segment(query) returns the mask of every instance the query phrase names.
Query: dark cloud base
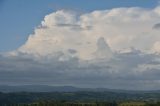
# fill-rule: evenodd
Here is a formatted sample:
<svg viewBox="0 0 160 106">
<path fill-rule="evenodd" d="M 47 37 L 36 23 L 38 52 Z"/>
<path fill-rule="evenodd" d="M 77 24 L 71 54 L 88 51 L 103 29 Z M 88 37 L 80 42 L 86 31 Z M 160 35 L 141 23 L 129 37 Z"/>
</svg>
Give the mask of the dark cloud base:
<svg viewBox="0 0 160 106">
<path fill-rule="evenodd" d="M 0 84 L 31 84 L 64 85 L 68 85 L 82 87 L 102 87 L 118 89 L 134 89 L 132 90 L 139 89 L 160 89 L 159 80 L 160 73 L 159 66 L 160 62 L 156 59 L 160 58 L 159 55 L 151 54 L 144 54 L 141 52 L 136 50 L 128 53 L 114 53 L 114 57 L 110 59 L 104 59 L 85 61 L 80 60 L 74 57 L 66 61 L 62 61 L 56 60 L 60 57 L 57 57 L 48 61 L 44 59 L 40 61 L 37 61 L 32 58 L 29 58 L 29 56 L 7 56 L 0 55 Z"/>
</svg>

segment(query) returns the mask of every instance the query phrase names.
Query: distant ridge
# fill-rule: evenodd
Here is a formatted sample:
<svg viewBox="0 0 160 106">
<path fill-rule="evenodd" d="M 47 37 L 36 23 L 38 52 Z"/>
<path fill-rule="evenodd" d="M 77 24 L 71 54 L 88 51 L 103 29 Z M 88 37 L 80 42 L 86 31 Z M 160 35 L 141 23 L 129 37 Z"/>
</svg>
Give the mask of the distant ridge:
<svg viewBox="0 0 160 106">
<path fill-rule="evenodd" d="M 55 86 L 41 85 L 14 85 L 16 86 L 10 85 L 0 85 L 0 92 L 73 92 L 78 91 L 81 89 L 79 88 L 78 88 L 70 86 Z"/>
<path fill-rule="evenodd" d="M 11 85 L 0 85 L 0 92 L 71 92 L 86 91 L 99 92 L 103 92 L 107 91 L 108 92 L 123 93 L 135 93 L 135 92 L 139 93 L 143 92 L 142 93 L 156 92 L 160 92 L 160 90 L 150 90 L 146 91 L 140 90 L 126 90 L 116 89 L 100 88 L 81 88 L 70 86 L 57 86 L 41 85 L 13 85 L 15 86 Z"/>
</svg>

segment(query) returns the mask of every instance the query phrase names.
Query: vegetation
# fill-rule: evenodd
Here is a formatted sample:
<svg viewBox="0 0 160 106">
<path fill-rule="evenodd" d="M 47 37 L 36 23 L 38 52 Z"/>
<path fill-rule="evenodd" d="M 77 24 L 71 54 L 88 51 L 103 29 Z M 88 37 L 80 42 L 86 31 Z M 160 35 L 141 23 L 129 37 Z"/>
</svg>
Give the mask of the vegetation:
<svg viewBox="0 0 160 106">
<path fill-rule="evenodd" d="M 23 103 L 17 104 L 5 104 L 2 106 L 160 106 L 160 102 L 153 103 L 141 102 L 120 102 L 122 103 L 114 102 L 96 102 L 86 103 L 78 102 L 80 103 L 76 102 L 68 102 L 60 101 L 62 102 L 54 101 L 39 101 L 41 102 L 36 102 L 28 104 L 21 104 Z"/>
<path fill-rule="evenodd" d="M 142 92 L 108 92 L 110 91 L 106 92 L 107 91 L 103 92 L 40 92 L 38 93 L 30 92 L 4 93 L 0 93 L 0 106 L 160 106 L 160 101 L 159 103 L 160 97 L 160 93 L 156 92 L 146 92 L 148 93 Z"/>
</svg>

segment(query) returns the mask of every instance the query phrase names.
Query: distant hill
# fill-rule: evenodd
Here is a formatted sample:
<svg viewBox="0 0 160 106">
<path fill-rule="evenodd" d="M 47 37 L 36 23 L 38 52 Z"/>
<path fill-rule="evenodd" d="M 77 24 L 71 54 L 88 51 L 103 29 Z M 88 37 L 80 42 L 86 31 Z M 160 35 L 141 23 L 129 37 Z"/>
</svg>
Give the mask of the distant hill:
<svg viewBox="0 0 160 106">
<path fill-rule="evenodd" d="M 99 92 L 103 92 L 107 91 L 108 92 L 123 93 L 148 93 L 152 92 L 150 93 L 154 92 L 152 93 L 157 92 L 155 93 L 159 92 L 160 92 L 160 91 L 156 90 L 158 91 L 141 91 L 125 90 L 115 89 L 99 88 L 81 88 L 70 86 L 56 86 L 40 85 L 19 85 L 15 86 L 7 85 L 0 85 L 0 92 L 71 92 L 84 91 Z"/>
<path fill-rule="evenodd" d="M 119 102 L 124 101 L 147 101 L 151 102 L 160 101 L 160 91 L 138 91 L 124 90 L 101 88 L 80 88 L 69 86 L 58 86 L 38 85 L 26 85 L 16 86 L 0 85 L 0 106 L 7 106 L 4 104 L 8 104 L 27 103 L 31 103 L 39 101 L 53 101 L 51 100 L 58 101 L 65 101 L 63 100 L 70 102 L 87 102 L 104 101 L 111 102 L 115 101 Z"/>
<path fill-rule="evenodd" d="M 4 85 L 0 85 L 0 92 L 71 92 L 80 91 L 81 89 L 82 88 L 78 88 L 70 86 L 55 86 L 41 85 L 26 85 L 14 86 Z"/>
</svg>

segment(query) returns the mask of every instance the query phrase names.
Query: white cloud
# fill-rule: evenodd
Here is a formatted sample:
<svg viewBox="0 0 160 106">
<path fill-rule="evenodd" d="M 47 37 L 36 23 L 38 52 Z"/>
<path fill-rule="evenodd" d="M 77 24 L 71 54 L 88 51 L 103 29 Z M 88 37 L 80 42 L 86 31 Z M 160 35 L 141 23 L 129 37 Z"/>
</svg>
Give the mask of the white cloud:
<svg viewBox="0 0 160 106">
<path fill-rule="evenodd" d="M 109 10 L 94 11 L 94 12 L 78 15 L 74 12 L 64 11 L 66 10 L 61 10 L 57 11 L 45 16 L 44 21 L 42 21 L 41 27 L 36 28 L 34 34 L 30 35 L 28 41 L 22 47 L 18 49 L 18 51 L 30 54 L 41 56 L 46 56 L 51 54 L 54 55 L 54 53 L 60 51 L 65 52 L 69 49 L 73 49 L 77 51 L 77 56 L 82 59 L 89 59 L 94 57 L 90 56 L 96 51 L 97 47 L 96 43 L 99 38 L 102 37 L 106 40 L 113 51 L 117 51 L 128 48 L 133 47 L 145 52 L 157 52 L 157 48 L 155 51 L 151 48 L 155 47 L 155 42 L 160 39 L 158 30 L 153 30 L 153 26 L 160 22 L 160 18 L 159 9 L 160 7 L 156 7 L 155 9 L 147 9 L 135 7 L 131 8 L 117 8 Z"/>
<path fill-rule="evenodd" d="M 134 7 L 132 8 L 117 8 L 109 10 L 99 10 L 79 15 L 73 12 L 62 10 L 46 15 L 40 26 L 36 27 L 34 34 L 30 35 L 26 43 L 16 50 L 9 53 L 10 55 L 0 56 L 0 59 L 4 62 L 0 62 L 0 80 L 8 82 L 16 80 L 22 79 L 20 83 L 25 82 L 36 83 L 59 84 L 69 84 L 78 86 L 103 87 L 129 89 L 134 85 L 138 87 L 134 89 L 160 89 L 157 85 L 160 81 L 159 76 L 160 74 L 159 69 L 160 59 L 160 54 L 154 54 L 154 52 L 160 52 L 160 35 L 159 37 L 160 32 L 157 28 L 160 22 L 160 16 L 159 7 L 152 9 L 147 9 Z M 8 80 L 4 78 L 9 78 Z"/>
<path fill-rule="evenodd" d="M 158 41 L 154 43 L 153 47 L 153 51 L 155 51 L 159 53 L 160 53 L 160 41 Z"/>
</svg>

